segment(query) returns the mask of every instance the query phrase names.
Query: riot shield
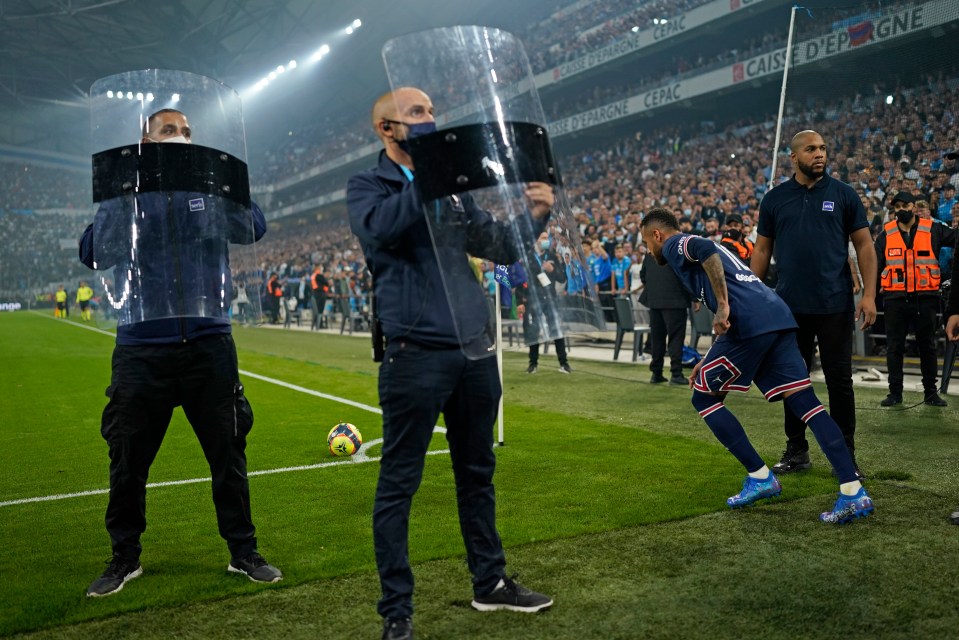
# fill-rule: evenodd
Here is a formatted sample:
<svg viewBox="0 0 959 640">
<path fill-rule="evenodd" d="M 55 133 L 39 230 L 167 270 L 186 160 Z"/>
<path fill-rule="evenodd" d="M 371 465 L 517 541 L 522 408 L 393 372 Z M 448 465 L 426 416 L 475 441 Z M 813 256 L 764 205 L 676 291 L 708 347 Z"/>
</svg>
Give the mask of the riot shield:
<svg viewBox="0 0 959 640">
<path fill-rule="evenodd" d="M 121 73 L 94 82 L 90 92 L 93 146 L 93 199 L 99 206 L 85 244 L 97 273 L 101 313 L 115 318 L 118 325 L 175 317 L 229 318 L 236 315 L 253 322 L 260 317 L 260 297 L 254 293 L 260 287 L 253 244 L 266 229 L 262 214 L 250 199 L 243 121 L 239 96 L 230 88 L 212 79 L 185 72 L 154 69 Z M 231 259 L 230 244 L 246 247 Z"/>
<path fill-rule="evenodd" d="M 411 121 L 406 97 L 412 87 L 426 94 L 435 108 L 436 132 L 406 137 L 414 168 L 414 183 L 420 195 L 460 344 L 468 358 L 481 358 L 493 353 L 483 335 L 489 315 L 484 289 L 471 272 L 467 255 L 483 258 L 501 266 L 519 265 L 527 276 L 524 291 L 525 343 L 537 344 L 565 337 L 568 333 L 604 330 L 604 321 L 581 244 L 580 235 L 566 198 L 548 138 L 546 122 L 526 54 L 520 40 L 508 32 L 485 27 L 461 26 L 416 33 L 391 40 L 383 47 L 383 57 L 394 98 L 396 127 L 408 135 Z M 527 196 L 530 183 L 550 184 L 556 201 L 545 219 L 534 215 L 539 208 Z"/>
</svg>

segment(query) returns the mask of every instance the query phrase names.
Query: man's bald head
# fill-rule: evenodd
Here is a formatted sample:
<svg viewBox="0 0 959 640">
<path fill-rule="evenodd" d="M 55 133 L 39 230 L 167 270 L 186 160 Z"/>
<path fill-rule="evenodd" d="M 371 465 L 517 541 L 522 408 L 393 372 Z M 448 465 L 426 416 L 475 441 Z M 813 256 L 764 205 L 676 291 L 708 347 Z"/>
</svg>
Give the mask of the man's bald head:
<svg viewBox="0 0 959 640">
<path fill-rule="evenodd" d="M 422 91 L 413 87 L 402 87 L 379 97 L 374 104 L 372 111 L 372 125 L 378 137 L 384 138 L 385 131 L 391 130 L 392 124 L 397 122 L 408 124 L 429 121 L 433 121 L 433 106 L 428 96 Z"/>
<path fill-rule="evenodd" d="M 791 141 L 790 146 L 792 153 L 795 153 L 805 145 L 812 139 L 817 137 L 821 139 L 821 135 L 817 132 L 813 130 L 804 130 L 794 135 Z"/>
</svg>

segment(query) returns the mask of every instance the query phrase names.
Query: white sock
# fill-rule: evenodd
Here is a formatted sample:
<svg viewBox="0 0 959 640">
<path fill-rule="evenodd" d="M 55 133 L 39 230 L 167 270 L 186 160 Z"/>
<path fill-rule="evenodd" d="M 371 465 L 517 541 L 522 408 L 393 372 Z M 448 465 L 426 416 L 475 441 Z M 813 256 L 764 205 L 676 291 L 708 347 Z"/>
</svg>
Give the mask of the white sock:
<svg viewBox="0 0 959 640">
<path fill-rule="evenodd" d="M 755 479 L 764 480 L 769 477 L 770 473 L 768 466 L 764 465 L 756 471 L 747 473 L 750 477 Z"/>
<path fill-rule="evenodd" d="M 855 480 L 854 481 L 840 484 L 840 491 L 842 495 L 851 496 L 856 495 L 862 487 L 861 481 Z"/>
</svg>

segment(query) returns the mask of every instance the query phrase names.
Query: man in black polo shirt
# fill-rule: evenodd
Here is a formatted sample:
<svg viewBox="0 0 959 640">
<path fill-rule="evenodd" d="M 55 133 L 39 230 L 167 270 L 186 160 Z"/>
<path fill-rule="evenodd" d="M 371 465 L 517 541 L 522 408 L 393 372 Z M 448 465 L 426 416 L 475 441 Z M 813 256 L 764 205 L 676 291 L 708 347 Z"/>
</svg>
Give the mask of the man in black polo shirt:
<svg viewBox="0 0 959 640">
<path fill-rule="evenodd" d="M 856 319 L 862 319 L 861 330 L 870 327 L 876 319 L 877 261 L 862 200 L 850 186 L 826 174 L 827 150 L 822 135 L 807 129 L 795 135 L 791 142 L 791 157 L 795 171 L 791 179 L 769 191 L 761 201 L 758 234 L 751 261 L 751 270 L 761 279 L 765 277 L 771 257 L 775 256 L 778 272 L 777 291 L 791 309 L 799 326 L 797 338 L 807 368 L 811 366 L 816 339 L 829 396 L 830 413 L 840 427 L 855 463 L 855 402 L 852 378 L 852 336 Z M 780 462 L 773 467 L 774 473 L 781 474 L 810 468 L 807 442 L 803 421 L 785 408 L 786 449 Z M 848 241 L 852 239 L 863 280 L 863 296 L 854 310 L 852 274 L 848 262 Z"/>
</svg>

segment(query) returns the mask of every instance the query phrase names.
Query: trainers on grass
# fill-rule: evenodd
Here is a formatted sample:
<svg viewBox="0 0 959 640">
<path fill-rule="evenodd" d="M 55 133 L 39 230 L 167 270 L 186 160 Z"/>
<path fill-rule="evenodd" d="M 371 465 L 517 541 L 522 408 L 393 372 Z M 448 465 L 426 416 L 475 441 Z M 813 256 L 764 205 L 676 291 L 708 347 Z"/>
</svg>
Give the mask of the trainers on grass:
<svg viewBox="0 0 959 640">
<path fill-rule="evenodd" d="M 746 479 L 744 480 L 742 490 L 737 494 L 727 499 L 727 505 L 732 508 L 739 508 L 747 506 L 761 499 L 776 497 L 781 494 L 782 489 L 780 483 L 774 474 L 770 472 L 768 477 L 763 480 L 759 480 L 747 475 Z"/>
<path fill-rule="evenodd" d="M 407 618 L 391 619 L 384 619 L 384 624 L 383 629 L 382 640 L 412 640 L 413 636 L 413 627 L 411 618 Z"/>
<path fill-rule="evenodd" d="M 873 513 L 874 507 L 872 500 L 866 492 L 863 486 L 855 496 L 847 496 L 840 493 L 838 498 L 832 510 L 827 512 L 823 512 L 820 517 L 821 521 L 832 524 L 844 524 L 852 521 L 857 518 L 866 517 Z"/>
<path fill-rule="evenodd" d="M 227 571 L 246 575 L 251 580 L 255 582 L 275 583 L 282 580 L 283 576 L 280 570 L 270 564 L 258 553 L 254 551 L 246 556 L 239 558 L 233 558 L 228 566 Z"/>
<path fill-rule="evenodd" d="M 142 575 L 142 567 L 138 560 L 125 559 L 115 555 L 108 563 L 108 567 L 88 588 L 86 593 L 87 597 L 98 597 L 110 595 L 119 592 L 127 581 L 134 579 Z"/>
<path fill-rule="evenodd" d="M 480 611 L 510 610 L 531 613 L 540 611 L 550 607 L 554 601 L 546 595 L 529 590 L 515 581 L 512 577 L 503 577 L 495 589 L 490 593 L 484 596 L 476 596 L 471 603 L 472 607 Z"/>
</svg>

